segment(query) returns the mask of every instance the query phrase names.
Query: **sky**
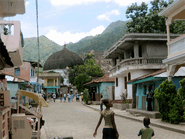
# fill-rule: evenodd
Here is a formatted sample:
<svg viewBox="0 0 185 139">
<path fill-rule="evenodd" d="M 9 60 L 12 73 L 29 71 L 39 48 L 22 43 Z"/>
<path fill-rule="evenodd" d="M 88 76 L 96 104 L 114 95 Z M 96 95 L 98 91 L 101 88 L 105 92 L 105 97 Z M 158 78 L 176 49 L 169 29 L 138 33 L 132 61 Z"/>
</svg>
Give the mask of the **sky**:
<svg viewBox="0 0 185 139">
<path fill-rule="evenodd" d="M 126 17 L 125 13 L 128 6 L 135 2 L 139 4 L 142 2 L 150 3 L 150 0 L 38 0 L 39 35 L 44 35 L 53 41 L 60 45 L 65 45 L 63 44 L 71 42 L 75 43 L 87 36 L 94 36 L 102 33 L 110 23 L 120 20 L 124 21 L 128 20 Z M 5 20 L 21 21 L 21 29 L 25 38 L 36 37 L 37 32 L 36 19 L 36 5 L 35 0 L 26 0 L 25 5 L 26 10 L 25 14 L 21 15 L 16 15 L 15 17 L 5 18 Z"/>
</svg>

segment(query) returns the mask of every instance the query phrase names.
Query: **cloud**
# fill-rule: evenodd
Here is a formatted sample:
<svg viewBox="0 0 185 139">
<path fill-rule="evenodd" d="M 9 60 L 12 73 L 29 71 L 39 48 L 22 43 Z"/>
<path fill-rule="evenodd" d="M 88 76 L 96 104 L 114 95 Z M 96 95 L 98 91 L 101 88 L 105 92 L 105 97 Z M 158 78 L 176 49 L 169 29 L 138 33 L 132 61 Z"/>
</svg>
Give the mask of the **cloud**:
<svg viewBox="0 0 185 139">
<path fill-rule="evenodd" d="M 28 6 L 29 2 L 30 1 L 26 1 L 25 6 L 26 4 L 26 8 Z"/>
<path fill-rule="evenodd" d="M 70 5 L 68 6 L 75 5 L 89 4 L 96 3 L 105 2 L 107 3 L 112 2 L 118 4 L 120 6 L 127 6 L 133 3 L 137 2 L 138 3 L 145 2 L 149 2 L 152 0 L 47 0 L 50 1 L 51 4 L 55 6 L 60 5 Z"/>
<path fill-rule="evenodd" d="M 94 36 L 102 33 L 105 29 L 106 28 L 103 25 L 99 26 L 95 28 L 94 27 L 91 31 L 87 32 L 80 32 L 74 33 L 74 34 L 69 31 L 63 32 L 65 33 L 57 32 L 58 31 L 53 29 L 49 31 L 46 35 L 46 37 L 47 37 L 57 43 L 61 45 L 64 45 L 64 41 L 66 43 L 74 42 L 73 43 L 79 42 L 78 41 L 87 36 Z"/>
<path fill-rule="evenodd" d="M 100 20 L 112 21 L 110 19 L 111 14 L 112 15 L 120 15 L 120 12 L 117 10 L 112 10 L 112 11 L 104 13 L 104 14 L 98 16 L 97 18 Z"/>
</svg>

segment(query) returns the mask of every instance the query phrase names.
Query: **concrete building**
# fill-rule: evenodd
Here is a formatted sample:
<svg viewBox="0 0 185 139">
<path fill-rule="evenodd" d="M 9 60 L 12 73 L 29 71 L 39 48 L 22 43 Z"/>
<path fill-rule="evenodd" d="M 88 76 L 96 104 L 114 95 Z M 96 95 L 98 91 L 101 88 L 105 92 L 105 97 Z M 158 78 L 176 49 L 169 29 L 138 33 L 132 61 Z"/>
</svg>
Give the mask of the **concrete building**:
<svg viewBox="0 0 185 139">
<path fill-rule="evenodd" d="M 39 76 L 40 78 L 44 80 L 44 84 L 43 89 L 44 87 L 44 92 L 48 94 L 49 93 L 57 93 L 59 92 L 60 84 L 60 77 L 61 77 L 60 73 L 50 72 L 42 72 L 44 73 L 40 73 Z"/>
<path fill-rule="evenodd" d="M 131 34 L 127 34 L 112 46 L 105 54 L 105 58 L 110 59 L 112 59 L 113 63 L 113 67 L 110 71 L 110 77 L 115 79 L 115 102 L 120 102 L 121 100 L 121 96 L 123 93 L 127 94 L 127 99 L 133 100 L 132 103 L 132 107 L 135 108 L 136 106 L 135 98 L 136 94 L 136 86 L 127 84 L 128 81 L 132 80 L 141 76 L 144 75 L 148 74 L 160 69 L 164 68 L 166 66 L 161 61 L 167 57 L 166 34 L 141 34 L 133 33 Z M 172 38 L 178 37 L 178 35 L 171 35 Z"/>
<path fill-rule="evenodd" d="M 171 80 L 172 80 L 172 76 L 176 73 L 181 66 L 185 66 L 185 35 L 182 35 L 175 39 L 170 37 L 170 23 L 171 25 L 174 20 L 185 20 L 185 1 L 183 0 L 176 0 L 170 5 L 158 14 L 160 15 L 158 16 L 165 16 L 166 18 L 167 36 L 168 53 L 168 57 L 164 60 L 163 61 L 164 65 L 165 63 L 167 67 L 168 79 Z"/>
<path fill-rule="evenodd" d="M 132 80 L 127 83 L 129 84 L 136 85 L 137 89 L 136 87 L 136 109 L 143 110 L 147 110 L 147 108 L 148 104 L 146 100 L 147 94 L 147 93 L 151 91 L 152 90 L 149 90 L 152 85 L 154 86 L 153 90 L 157 89 L 163 81 L 164 81 L 168 78 L 167 75 L 166 68 L 159 70 L 155 72 L 148 74 Z M 185 68 L 183 67 L 181 67 L 172 78 L 172 83 L 176 86 L 177 92 L 180 87 L 179 81 L 185 78 Z M 154 97 L 152 103 L 152 111 L 158 111 L 158 106 L 157 101 Z"/>
<path fill-rule="evenodd" d="M 115 86 L 115 80 L 111 78 L 109 78 L 109 74 L 105 74 L 104 76 L 100 77 L 89 82 L 83 85 L 85 85 L 89 87 L 89 91 L 91 98 L 92 101 L 98 101 L 99 103 L 100 99 L 101 94 L 103 97 L 103 99 L 112 98 L 113 98 L 113 96 L 109 96 L 109 87 L 111 86 Z"/>
</svg>

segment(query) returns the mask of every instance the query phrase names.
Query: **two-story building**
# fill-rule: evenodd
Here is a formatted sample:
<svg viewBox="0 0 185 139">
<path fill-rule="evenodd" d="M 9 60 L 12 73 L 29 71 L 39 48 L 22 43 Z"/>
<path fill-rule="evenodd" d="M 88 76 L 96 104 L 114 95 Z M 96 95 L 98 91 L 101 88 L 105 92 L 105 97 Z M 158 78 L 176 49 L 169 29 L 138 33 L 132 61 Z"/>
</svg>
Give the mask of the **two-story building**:
<svg viewBox="0 0 185 139">
<path fill-rule="evenodd" d="M 123 37 L 110 48 L 104 55 L 106 59 L 112 59 L 113 63 L 113 67 L 110 71 L 110 76 L 111 78 L 115 78 L 115 102 L 120 102 L 122 93 L 128 94 L 127 95 L 127 99 L 132 100 L 132 108 L 136 108 L 136 86 L 131 84 L 131 85 L 127 84 L 127 82 L 134 79 L 139 77 L 153 72 L 160 69 L 164 68 L 165 66 L 162 62 L 162 60 L 166 58 L 167 56 L 166 34 L 146 34 L 130 33 L 132 34 L 127 34 Z M 170 35 L 173 39 L 179 35 Z"/>
<path fill-rule="evenodd" d="M 44 80 L 44 86 L 43 84 L 44 92 L 48 94 L 49 93 L 58 93 L 60 90 L 60 82 L 61 74 L 56 72 L 42 72 L 44 73 L 40 73 L 39 76 L 41 78 Z"/>
<path fill-rule="evenodd" d="M 170 37 L 170 26 L 174 20 L 185 20 L 185 1 L 183 0 L 176 0 L 170 5 L 158 14 L 160 15 L 158 16 L 165 16 L 166 18 L 167 36 L 168 53 L 168 57 L 162 61 L 167 66 L 168 80 L 172 81 L 172 76 L 176 73 L 181 66 L 185 66 L 185 34 L 180 36 L 179 37 L 175 39 Z"/>
</svg>

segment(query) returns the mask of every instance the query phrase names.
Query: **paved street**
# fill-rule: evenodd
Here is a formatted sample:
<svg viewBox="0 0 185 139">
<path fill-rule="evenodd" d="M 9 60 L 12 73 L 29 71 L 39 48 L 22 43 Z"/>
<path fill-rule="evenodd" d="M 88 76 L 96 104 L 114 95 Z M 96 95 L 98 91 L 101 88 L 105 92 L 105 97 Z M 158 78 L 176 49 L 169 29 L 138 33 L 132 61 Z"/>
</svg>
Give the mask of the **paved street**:
<svg viewBox="0 0 185 139">
<path fill-rule="evenodd" d="M 55 137 L 67 137 L 71 136 L 75 139 L 94 139 L 93 134 L 98 121 L 100 116 L 98 112 L 91 109 L 85 106 L 84 106 L 79 102 L 64 103 L 60 103 L 58 99 L 56 102 L 50 102 L 49 104 L 49 108 L 43 108 L 43 112 L 44 116 L 43 119 L 47 121 L 46 122 L 44 126 L 45 132 L 47 136 L 48 139 L 50 138 L 52 139 Z M 141 138 L 137 136 L 137 134 L 141 127 L 144 127 L 141 123 L 129 120 L 119 117 L 115 117 L 116 123 L 120 137 L 119 139 L 137 139 Z M 155 135 L 154 139 L 184 139 L 185 135 L 179 133 L 173 132 L 159 128 L 155 127 L 151 127 L 154 129 Z M 104 121 L 102 121 L 102 123 L 98 130 L 98 135 L 97 133 L 96 139 L 101 139 L 102 137 L 102 132 Z"/>
</svg>

